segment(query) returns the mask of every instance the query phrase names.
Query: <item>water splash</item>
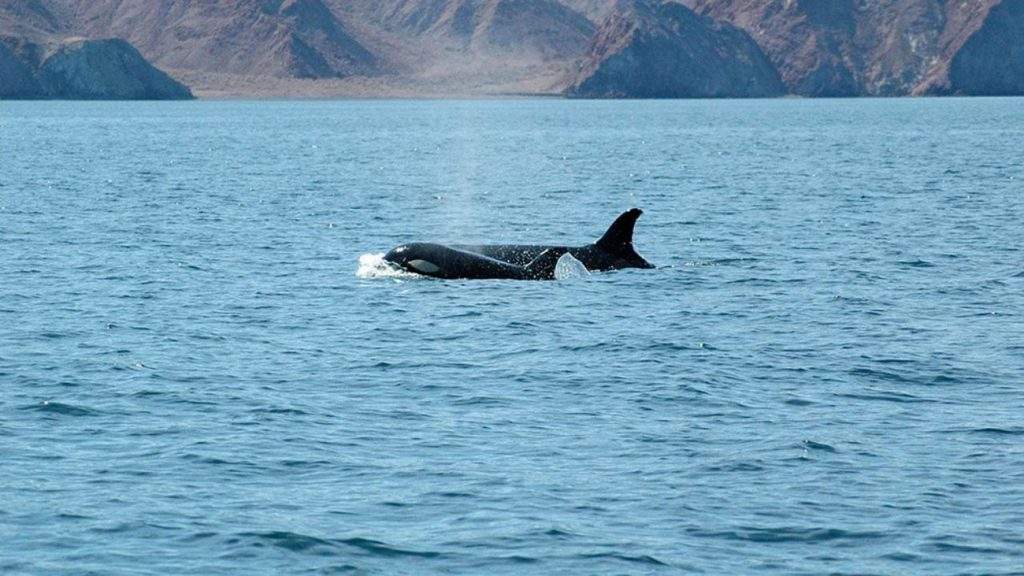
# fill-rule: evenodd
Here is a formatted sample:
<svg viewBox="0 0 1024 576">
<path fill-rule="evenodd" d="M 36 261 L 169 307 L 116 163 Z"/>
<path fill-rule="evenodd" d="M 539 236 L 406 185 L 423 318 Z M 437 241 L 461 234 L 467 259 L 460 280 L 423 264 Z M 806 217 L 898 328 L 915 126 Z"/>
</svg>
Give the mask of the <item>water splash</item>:
<svg viewBox="0 0 1024 576">
<path fill-rule="evenodd" d="M 584 264 L 570 254 L 566 253 L 560 257 L 555 267 L 554 275 L 556 280 L 565 280 L 588 277 L 591 274 Z"/>
<path fill-rule="evenodd" d="M 384 260 L 384 253 L 369 253 L 360 255 L 356 276 L 363 278 L 388 278 L 411 279 L 420 279 L 425 277 L 401 269 Z"/>
</svg>

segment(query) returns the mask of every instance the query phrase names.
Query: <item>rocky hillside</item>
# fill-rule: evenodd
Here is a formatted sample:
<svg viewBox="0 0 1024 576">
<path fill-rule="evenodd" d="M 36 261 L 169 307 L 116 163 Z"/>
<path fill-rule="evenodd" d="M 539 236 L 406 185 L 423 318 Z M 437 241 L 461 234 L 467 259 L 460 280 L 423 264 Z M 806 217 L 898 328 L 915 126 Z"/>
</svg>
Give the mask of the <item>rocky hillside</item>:
<svg viewBox="0 0 1024 576">
<path fill-rule="evenodd" d="M 930 75 L 918 87 L 919 92 L 942 94 L 948 93 L 982 95 L 1015 95 L 1024 94 L 1024 2 L 1017 0 L 1005 0 L 987 11 L 984 18 L 975 17 L 971 25 L 965 28 L 957 27 L 959 34 L 947 34 L 945 48 L 947 54 L 952 54 L 947 64 L 941 64 L 930 70 Z M 967 30 L 973 31 L 970 35 L 963 34 Z"/>
<path fill-rule="evenodd" d="M 128 40 L 161 67 L 170 70 L 197 70 L 242 75 L 262 75 L 301 78 L 319 78 L 371 74 L 377 71 L 377 58 L 352 36 L 345 26 L 321 0 L 211 0 L 200 2 L 189 0 L 53 0 L 63 2 L 74 15 L 73 30 L 88 37 L 115 36 Z"/>
<path fill-rule="evenodd" d="M 681 4 L 661 2 L 654 0 L 631 0 L 621 2 L 602 24 L 579 71 L 567 91 L 568 95 L 580 97 L 682 98 L 779 96 L 784 93 L 784 88 L 775 70 L 756 43 L 741 29 L 696 14 Z"/>
<path fill-rule="evenodd" d="M 24 45 L 57 46 L 71 38 L 123 38 L 157 67 L 193 86 L 204 96 L 432 96 L 522 93 L 644 97 L 765 96 L 783 93 L 805 96 L 876 96 L 970 94 L 1024 94 L 1024 0 L 489 0 L 0 0 L 0 36 L 9 50 L 0 54 L 0 95 L 35 90 L 23 69 L 35 80 L 40 62 L 25 65 Z"/>
<path fill-rule="evenodd" d="M 82 99 L 189 99 L 193 96 L 188 89 L 148 63 L 137 50 L 124 40 L 110 39 L 106 40 L 73 40 L 64 42 L 43 60 L 38 73 L 43 90 L 52 97 Z"/>
<path fill-rule="evenodd" d="M 0 42 L 0 98 L 13 99 L 28 99 L 44 97 L 44 92 L 29 67 L 6 46 Z"/>
<path fill-rule="evenodd" d="M 595 28 L 585 16 L 554 0 L 373 0 L 360 2 L 337 2 L 362 6 L 355 11 L 386 30 L 404 37 L 438 41 L 448 48 L 456 48 L 494 55 L 521 53 L 533 54 L 546 59 L 555 59 L 578 55 L 590 40 Z"/>
<path fill-rule="evenodd" d="M 913 94 L 1021 94 L 1024 59 L 1024 3 L 1020 0 L 980 0 L 962 1 L 924 0 L 881 0 L 870 2 L 855 0 L 684 0 L 698 12 L 746 29 L 775 65 L 790 92 L 806 96 L 893 96 Z"/>
<path fill-rule="evenodd" d="M 0 42 L 0 97 L 24 99 L 50 98 L 67 99 L 189 99 L 193 96 L 188 89 L 148 63 L 133 46 L 120 39 L 96 40 L 71 39 L 52 46 L 45 46 L 22 40 L 11 47 Z"/>
</svg>

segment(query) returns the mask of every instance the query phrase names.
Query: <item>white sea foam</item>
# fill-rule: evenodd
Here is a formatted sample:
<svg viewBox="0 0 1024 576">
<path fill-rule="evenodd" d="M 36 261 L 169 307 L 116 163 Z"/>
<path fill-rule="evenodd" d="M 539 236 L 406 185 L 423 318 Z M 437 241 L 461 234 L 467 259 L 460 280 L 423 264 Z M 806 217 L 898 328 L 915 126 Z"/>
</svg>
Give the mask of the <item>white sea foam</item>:
<svg viewBox="0 0 1024 576">
<path fill-rule="evenodd" d="M 556 280 L 563 280 L 588 277 L 590 273 L 584 264 L 577 259 L 573 257 L 569 252 L 560 257 L 556 264 L 554 275 Z"/>
<path fill-rule="evenodd" d="M 384 253 L 368 253 L 360 256 L 356 275 L 361 278 L 388 278 L 411 279 L 419 279 L 424 278 L 424 276 L 412 273 L 399 268 L 384 260 Z"/>
</svg>

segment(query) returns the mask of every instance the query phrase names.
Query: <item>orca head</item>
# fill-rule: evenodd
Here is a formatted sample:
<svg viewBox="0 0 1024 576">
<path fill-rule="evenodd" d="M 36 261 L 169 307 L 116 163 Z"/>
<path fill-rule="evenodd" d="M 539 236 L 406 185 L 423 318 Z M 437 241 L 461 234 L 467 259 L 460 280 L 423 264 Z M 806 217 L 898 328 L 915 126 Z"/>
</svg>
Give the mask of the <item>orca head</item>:
<svg viewBox="0 0 1024 576">
<path fill-rule="evenodd" d="M 409 256 L 411 255 L 410 246 L 403 244 L 392 249 L 382 258 L 387 262 L 397 265 L 401 267 L 405 267 L 410 259 Z"/>
<path fill-rule="evenodd" d="M 423 244 L 414 243 L 401 245 L 391 250 L 384 256 L 384 260 L 408 271 L 414 272 L 426 275 L 435 275 L 441 271 L 440 266 L 431 260 L 431 256 L 427 246 Z"/>
<path fill-rule="evenodd" d="M 602 271 L 629 268 L 636 268 L 649 269 L 655 267 L 637 253 L 633 246 L 633 232 L 637 220 L 643 212 L 639 208 L 634 208 L 620 215 L 597 242 L 581 249 L 576 257 L 590 270 Z"/>
</svg>

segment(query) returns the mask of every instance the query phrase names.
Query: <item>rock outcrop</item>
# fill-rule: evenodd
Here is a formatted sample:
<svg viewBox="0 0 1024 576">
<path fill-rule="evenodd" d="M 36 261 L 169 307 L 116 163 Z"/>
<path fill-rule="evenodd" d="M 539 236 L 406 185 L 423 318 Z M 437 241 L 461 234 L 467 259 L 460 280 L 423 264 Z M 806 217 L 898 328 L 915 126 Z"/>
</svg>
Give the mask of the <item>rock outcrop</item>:
<svg viewBox="0 0 1024 576">
<path fill-rule="evenodd" d="M 913 94 L 1024 94 L 1024 3 L 1020 0 L 979 0 L 948 2 L 941 0 L 880 0 L 872 2 L 848 0 L 683 0 L 699 13 L 729 22 L 748 31 L 776 66 L 790 93 L 807 96 L 899 96 Z"/>
<path fill-rule="evenodd" d="M 71 39 L 49 47 L 25 41 L 16 42 L 14 50 L 0 42 L 0 97 L 14 99 L 52 98 L 56 99 L 189 99 L 193 97 L 189 89 L 148 63 L 134 47 L 120 39 L 95 40 Z"/>
<path fill-rule="evenodd" d="M 616 9 L 601 25 L 582 66 L 566 93 L 575 97 L 683 98 L 720 97 L 761 97 L 782 95 L 784 88 L 776 71 L 756 43 L 743 30 L 696 14 L 681 4 L 657 0 L 632 0 L 618 4 Z"/>
<path fill-rule="evenodd" d="M 45 92 L 53 97 L 71 99 L 189 99 L 193 96 L 187 88 L 147 62 L 135 48 L 121 39 L 91 40 L 78 39 L 64 42 L 43 61 L 38 72 L 39 80 Z"/>
<path fill-rule="evenodd" d="M 853 0 L 792 0 L 784 2 L 773 0 L 688 0 L 688 4 L 698 12 L 716 19 L 729 22 L 747 31 L 772 61 L 790 92 L 807 96 L 844 96 L 856 94 L 859 90 L 850 60 L 853 50 L 851 42 L 856 28 Z"/>
<path fill-rule="evenodd" d="M 4 44 L 0 42 L 0 99 L 29 99 L 44 98 L 45 94 L 29 67 Z"/>
<path fill-rule="evenodd" d="M 963 42 L 960 48 L 953 56 L 948 66 L 947 78 L 934 86 L 931 92 L 971 95 L 1024 95 L 1024 2 L 1017 0 L 1005 0 L 991 8 L 980 27 Z M 931 87 L 926 84 L 919 91 L 925 92 Z"/>
</svg>

